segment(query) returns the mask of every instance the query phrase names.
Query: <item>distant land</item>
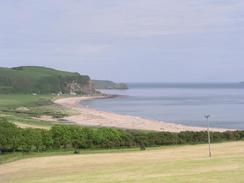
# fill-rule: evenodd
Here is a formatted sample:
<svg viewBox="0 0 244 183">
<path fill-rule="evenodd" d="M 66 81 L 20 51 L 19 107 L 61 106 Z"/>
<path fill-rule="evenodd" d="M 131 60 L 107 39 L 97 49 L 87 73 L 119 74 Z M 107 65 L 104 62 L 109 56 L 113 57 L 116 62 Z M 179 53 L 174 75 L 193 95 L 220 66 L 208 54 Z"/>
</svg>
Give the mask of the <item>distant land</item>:
<svg viewBox="0 0 244 183">
<path fill-rule="evenodd" d="M 125 83 L 116 83 L 112 81 L 104 80 L 92 80 L 92 82 L 94 85 L 96 89 L 128 89 L 128 85 Z"/>
</svg>

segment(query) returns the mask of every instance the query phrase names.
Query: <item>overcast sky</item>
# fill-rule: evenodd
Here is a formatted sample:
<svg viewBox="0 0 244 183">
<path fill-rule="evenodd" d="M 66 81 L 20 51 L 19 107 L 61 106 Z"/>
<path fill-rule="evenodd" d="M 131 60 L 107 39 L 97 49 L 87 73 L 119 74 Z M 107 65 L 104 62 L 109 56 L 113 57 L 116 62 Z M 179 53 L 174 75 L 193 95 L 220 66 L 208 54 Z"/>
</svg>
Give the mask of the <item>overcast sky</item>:
<svg viewBox="0 0 244 183">
<path fill-rule="evenodd" d="M 83 74 L 87 74 L 96 79 L 108 79 L 118 81 L 143 82 L 238 82 L 244 79 L 244 0 L 109 0 L 103 1 L 97 0 L 7 0 L 0 2 L 0 66 L 8 67 L 24 65 L 37 65 L 48 66 L 60 69 L 79 72 Z"/>
</svg>

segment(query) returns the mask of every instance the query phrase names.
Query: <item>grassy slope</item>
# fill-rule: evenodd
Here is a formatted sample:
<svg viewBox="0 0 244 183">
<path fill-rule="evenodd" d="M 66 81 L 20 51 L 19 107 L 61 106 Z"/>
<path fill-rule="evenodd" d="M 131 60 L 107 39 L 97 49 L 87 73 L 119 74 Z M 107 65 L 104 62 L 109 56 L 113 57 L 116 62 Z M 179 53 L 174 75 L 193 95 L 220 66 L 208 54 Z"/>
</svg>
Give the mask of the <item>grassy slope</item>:
<svg viewBox="0 0 244 183">
<path fill-rule="evenodd" d="M 213 159 L 210 160 L 207 156 L 207 145 L 184 146 L 170 147 L 161 149 L 137 152 L 116 153 L 77 155 L 56 156 L 37 158 L 26 159 L 6 164 L 0 165 L 0 183 L 43 183 L 50 182 L 55 183 L 70 182 L 74 183 L 78 182 L 95 183 L 115 183 L 122 182 L 131 183 L 138 182 L 142 183 L 181 182 L 204 182 L 214 183 L 221 182 L 225 183 L 234 182 L 243 182 L 244 178 L 244 142 L 230 142 L 232 143 L 213 144 Z"/>
<path fill-rule="evenodd" d="M 50 96 L 46 95 L 41 95 L 35 96 L 31 95 L 15 94 L 7 95 L 3 94 L 0 94 L 0 109 L 7 108 L 14 108 L 23 106 L 26 107 L 30 107 L 37 106 L 42 99 L 42 101 L 46 100 L 46 101 L 50 100 Z"/>
<path fill-rule="evenodd" d="M 24 69 L 18 69 L 6 68 L 0 67 L 0 69 L 1 75 L 5 76 L 14 77 L 32 77 L 36 79 L 40 79 L 40 78 L 52 75 L 53 75 L 72 76 L 74 73 L 67 72 L 63 71 L 59 71 L 54 69 L 43 67 L 27 66 L 23 66 L 25 67 L 18 67 Z"/>
<path fill-rule="evenodd" d="M 30 77 L 36 79 L 41 79 L 41 78 L 55 75 L 62 76 L 76 76 L 80 75 L 78 73 L 74 73 L 63 71 L 61 71 L 49 68 L 44 67 L 32 66 L 23 66 L 25 67 L 20 67 L 18 68 L 23 68 L 22 70 L 17 68 L 18 69 L 6 68 L 0 67 L 0 76 L 7 76 L 11 78 L 18 77 L 25 77 L 23 78 Z"/>
</svg>

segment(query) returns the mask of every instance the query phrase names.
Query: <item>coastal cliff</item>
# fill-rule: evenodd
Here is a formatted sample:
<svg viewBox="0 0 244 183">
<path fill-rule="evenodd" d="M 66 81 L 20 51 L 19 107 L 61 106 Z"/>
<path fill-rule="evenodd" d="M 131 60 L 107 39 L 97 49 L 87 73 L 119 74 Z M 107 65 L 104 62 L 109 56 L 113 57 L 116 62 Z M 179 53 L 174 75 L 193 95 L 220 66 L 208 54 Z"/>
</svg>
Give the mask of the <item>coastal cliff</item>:
<svg viewBox="0 0 244 183">
<path fill-rule="evenodd" d="M 22 93 L 26 94 L 30 93 L 35 94 L 92 94 L 96 93 L 95 87 L 91 81 L 89 76 L 81 75 L 78 73 L 69 72 L 61 71 L 45 67 L 31 66 L 21 66 L 23 67 L 7 68 L 0 68 L 0 93 Z"/>
</svg>

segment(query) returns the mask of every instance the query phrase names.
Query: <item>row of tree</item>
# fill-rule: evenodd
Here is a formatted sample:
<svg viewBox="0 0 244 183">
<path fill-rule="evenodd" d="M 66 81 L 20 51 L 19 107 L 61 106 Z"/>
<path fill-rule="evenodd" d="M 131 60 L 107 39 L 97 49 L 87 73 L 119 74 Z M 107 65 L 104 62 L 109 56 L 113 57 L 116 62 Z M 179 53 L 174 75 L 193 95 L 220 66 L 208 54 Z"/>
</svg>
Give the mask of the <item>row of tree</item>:
<svg viewBox="0 0 244 183">
<path fill-rule="evenodd" d="M 34 151 L 46 151 L 52 149 L 58 150 L 59 149 L 77 149 L 108 148 L 115 148 L 144 147 L 168 145 L 185 144 L 190 144 L 207 143 L 207 132 L 183 132 L 179 133 L 163 132 L 150 132 L 130 130 L 125 130 L 110 128 L 90 128 L 71 125 L 56 125 L 51 128 L 51 130 L 35 129 L 26 129 L 18 128 L 15 124 L 11 123 L 4 119 L 0 119 L 0 152 L 6 152 L 23 151 L 27 152 Z M 229 131 L 225 132 L 212 132 L 211 137 L 213 142 L 230 141 L 240 140 L 244 139 L 244 131 Z"/>
</svg>

